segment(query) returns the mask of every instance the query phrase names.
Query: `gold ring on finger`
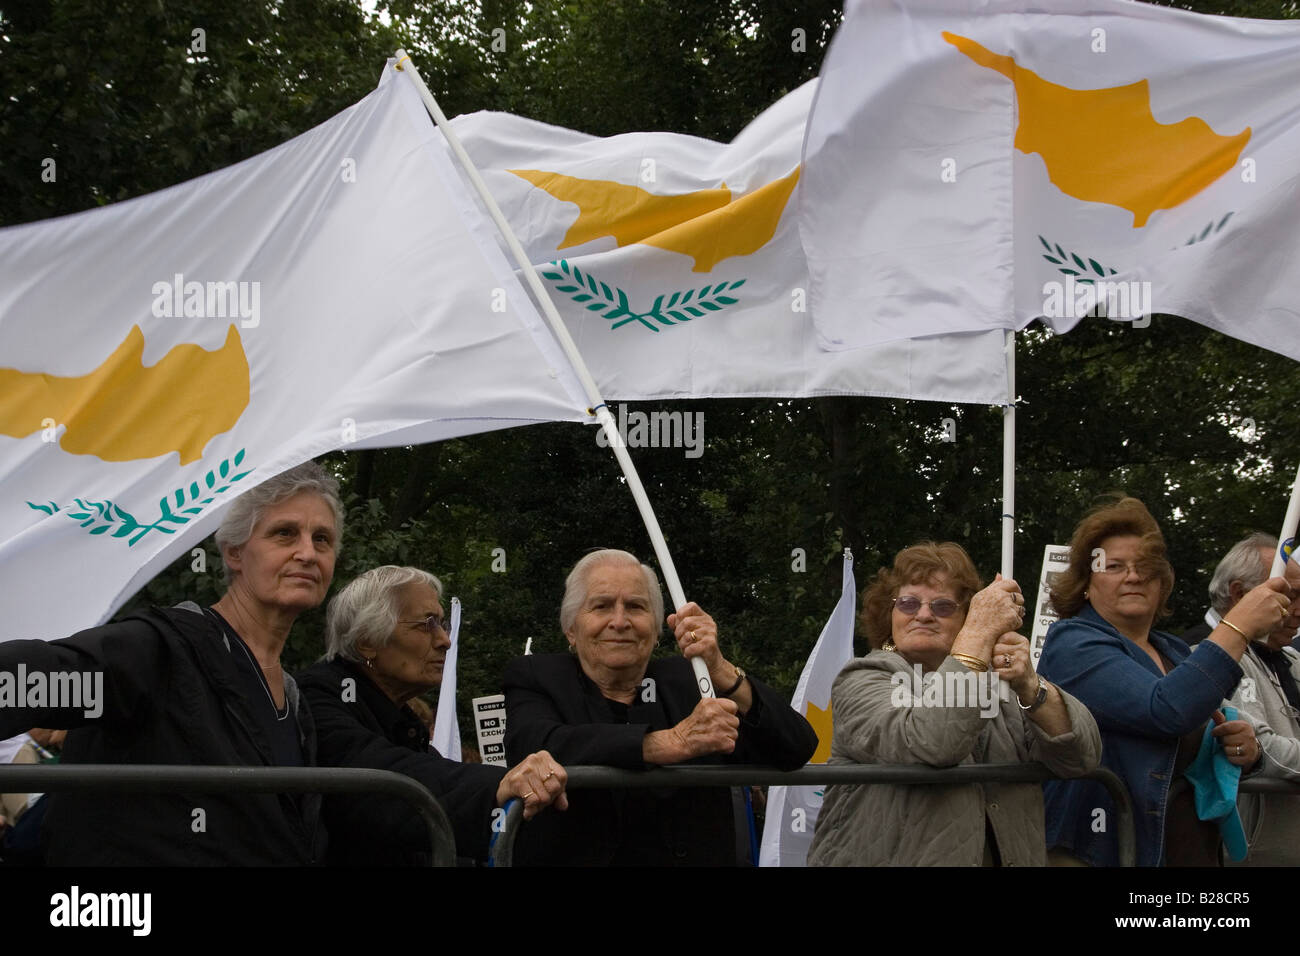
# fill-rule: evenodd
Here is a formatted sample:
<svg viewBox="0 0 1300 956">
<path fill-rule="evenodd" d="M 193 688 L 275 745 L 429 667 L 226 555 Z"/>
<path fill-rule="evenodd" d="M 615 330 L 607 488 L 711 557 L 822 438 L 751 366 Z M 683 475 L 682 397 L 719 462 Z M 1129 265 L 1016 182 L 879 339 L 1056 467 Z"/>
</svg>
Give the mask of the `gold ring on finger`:
<svg viewBox="0 0 1300 956">
<path fill-rule="evenodd" d="M 535 791 L 531 790 L 526 793 L 522 795 L 522 799 L 526 802 L 527 799 L 535 795 Z"/>
</svg>

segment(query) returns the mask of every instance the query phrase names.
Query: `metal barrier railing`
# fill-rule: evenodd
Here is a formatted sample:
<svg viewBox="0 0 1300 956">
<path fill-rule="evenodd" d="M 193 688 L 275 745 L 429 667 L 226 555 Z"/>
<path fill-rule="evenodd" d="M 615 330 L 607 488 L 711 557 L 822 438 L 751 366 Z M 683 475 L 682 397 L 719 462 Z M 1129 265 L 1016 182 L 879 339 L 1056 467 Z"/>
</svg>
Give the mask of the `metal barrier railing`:
<svg viewBox="0 0 1300 956">
<path fill-rule="evenodd" d="M 1288 780 L 1255 777 L 1241 780 L 1238 788 L 1239 792 L 1278 793 L 1300 797 L 1300 782 L 1295 782 Z"/>
<path fill-rule="evenodd" d="M 70 764 L 49 765 L 0 765 L 0 793 L 42 793 L 64 791 L 168 792 L 197 791 L 202 792 L 279 793 L 294 792 L 317 793 L 369 792 L 392 796 L 410 803 L 426 824 L 434 866 L 456 866 L 455 838 L 446 814 L 427 788 L 412 778 L 387 770 L 326 767 L 280 767 Z"/>
<path fill-rule="evenodd" d="M 1255 777 L 1241 779 L 1238 784 L 1238 793 L 1267 793 L 1300 796 L 1300 783 L 1280 779 Z M 1192 786 L 1189 780 L 1184 776 L 1180 775 L 1172 783 L 1169 790 L 1167 801 L 1171 801 Z"/>
<path fill-rule="evenodd" d="M 455 866 L 455 839 L 444 811 L 426 787 L 409 777 L 383 770 L 320 767 L 291 768 L 155 765 L 71 765 L 0 765 L 0 792 L 114 791 L 119 792 L 309 792 L 318 793 L 371 792 L 389 795 L 409 802 L 427 826 L 434 866 Z M 765 767 L 704 766 L 670 766 L 642 772 L 595 766 L 567 767 L 568 790 L 591 788 L 691 788 L 748 785 L 908 784 L 912 785 L 1043 782 L 1057 777 L 1040 764 L 989 764 L 939 768 L 904 765 L 818 765 L 787 772 Z M 1120 866 L 1134 866 L 1136 855 L 1132 807 L 1126 787 L 1113 772 L 1100 767 L 1083 777 L 1101 782 L 1115 803 Z M 522 803 L 512 799 L 489 856 L 493 866 L 511 866 L 514 841 L 522 823 Z M 1300 797 L 1300 783 L 1275 779 L 1257 778 L 1241 780 L 1240 792 L 1280 793 Z"/>
<path fill-rule="evenodd" d="M 628 789 L 721 787 L 743 785 L 813 786 L 839 784 L 957 785 L 988 782 L 1009 783 L 1037 783 L 1058 778 L 1042 764 L 971 764 L 942 769 L 911 765 L 854 765 L 844 764 L 809 766 L 791 772 L 762 767 L 713 766 L 673 766 L 641 771 L 591 766 L 567 766 L 568 790 L 591 788 L 624 788 Z M 1114 801 L 1120 866 L 1135 866 L 1136 846 L 1132 804 L 1126 787 L 1114 773 L 1102 766 L 1082 777 L 1102 783 Z M 522 822 L 522 805 L 513 800 L 491 849 L 492 866 L 512 866 L 513 846 Z"/>
</svg>

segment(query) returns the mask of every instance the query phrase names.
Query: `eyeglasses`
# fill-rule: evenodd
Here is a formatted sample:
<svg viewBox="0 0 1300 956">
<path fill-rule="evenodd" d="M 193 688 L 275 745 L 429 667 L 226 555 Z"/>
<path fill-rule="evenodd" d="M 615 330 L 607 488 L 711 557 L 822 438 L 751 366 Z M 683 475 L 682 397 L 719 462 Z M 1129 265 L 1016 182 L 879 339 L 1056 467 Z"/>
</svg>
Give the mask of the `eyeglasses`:
<svg viewBox="0 0 1300 956">
<path fill-rule="evenodd" d="M 1158 576 L 1163 572 L 1164 563 L 1157 560 L 1146 559 L 1132 562 L 1109 561 L 1104 568 L 1095 569 L 1094 573 L 1106 575 L 1126 575 L 1131 572 L 1136 573 L 1141 580 L 1149 580 Z"/>
<path fill-rule="evenodd" d="M 941 598 L 925 602 L 914 596 L 907 595 L 896 599 L 891 603 L 902 613 L 909 616 L 917 615 L 923 605 L 928 606 L 934 617 L 945 618 L 954 614 L 961 605 L 950 599 Z"/>
<path fill-rule="evenodd" d="M 416 621 L 399 621 L 400 624 L 417 625 L 429 635 L 434 636 L 439 630 L 449 633 L 450 621 L 446 617 L 438 615 L 431 615 L 424 619 Z"/>
</svg>

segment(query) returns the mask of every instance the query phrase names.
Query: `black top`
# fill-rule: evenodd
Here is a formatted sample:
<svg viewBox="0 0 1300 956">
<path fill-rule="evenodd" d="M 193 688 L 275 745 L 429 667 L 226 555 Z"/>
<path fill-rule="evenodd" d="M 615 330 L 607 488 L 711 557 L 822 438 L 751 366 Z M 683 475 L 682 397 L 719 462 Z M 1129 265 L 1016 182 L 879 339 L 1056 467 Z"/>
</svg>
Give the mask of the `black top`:
<svg viewBox="0 0 1300 956">
<path fill-rule="evenodd" d="M 646 860 L 653 860 L 661 850 L 663 842 L 659 835 L 667 823 L 660 819 L 663 794 L 633 789 L 622 792 L 620 797 L 622 814 L 628 819 L 637 821 L 637 825 L 622 828 L 618 834 L 618 841 L 609 865 L 620 866 L 632 866 Z M 606 699 L 613 724 L 631 725 L 632 708 L 624 702 Z"/>
<path fill-rule="evenodd" d="M 367 675 L 364 669 L 341 659 L 319 663 L 297 676 L 319 731 L 319 758 L 322 765 L 390 770 L 412 777 L 427 787 L 446 812 L 455 835 L 459 857 L 486 859 L 497 788 L 506 771 L 502 768 L 451 761 L 429 749 L 428 730 L 408 706 L 395 704 Z M 363 794 L 335 794 L 325 800 L 324 816 L 330 833 L 329 863 L 340 865 L 427 864 L 431 854 L 425 825 L 409 803 L 398 798 Z"/>
<path fill-rule="evenodd" d="M 543 748 L 565 766 L 598 765 L 643 770 L 642 745 L 647 732 L 671 728 L 691 713 L 700 699 L 690 661 L 680 656 L 650 660 L 645 676 L 650 682 L 620 721 L 597 686 L 585 676 L 576 657 L 570 654 L 521 656 L 508 665 L 504 675 L 507 715 L 505 745 L 510 761 Z M 583 865 L 733 865 L 737 863 L 735 828 L 730 790 L 724 788 L 640 791 L 579 789 L 569 793 L 569 811 L 543 813 L 522 827 L 514 857 L 518 864 Z M 697 763 L 755 764 L 786 769 L 801 767 L 816 751 L 817 736 L 807 721 L 761 681 L 750 677 L 755 706 L 741 719 L 738 743 L 733 754 L 698 758 Z M 641 812 L 641 796 L 656 800 L 653 818 Z"/>
<path fill-rule="evenodd" d="M 274 766 L 273 748 L 255 715 L 237 672 L 229 639 L 194 605 L 148 611 L 56 641 L 11 641 L 0 644 L 0 669 L 12 670 L 20 660 L 31 670 L 89 672 L 103 674 L 103 714 L 87 719 L 81 709 L 0 708 L 0 738 L 34 727 L 69 728 L 62 763 L 131 763 Z M 320 861 L 324 854 L 324 829 L 319 826 L 320 795 L 304 794 L 298 802 L 278 794 L 53 792 L 45 830 L 50 865 L 301 865 Z M 315 730 L 309 713 L 298 705 L 297 687 L 286 677 L 286 697 L 297 718 L 300 753 L 309 766 L 315 763 Z"/>
<path fill-rule="evenodd" d="M 210 607 L 207 611 L 229 640 L 232 658 L 244 698 L 249 702 L 251 712 L 262 732 L 270 742 L 274 764 L 278 766 L 303 766 L 304 763 L 296 717 L 287 700 L 283 709 L 277 709 L 268 682 L 252 651 L 224 617 Z"/>
<path fill-rule="evenodd" d="M 1200 820 L 1195 807 L 1195 791 L 1185 776 L 1186 769 L 1194 762 L 1202 743 L 1205 725 L 1190 730 L 1179 738 L 1173 773 L 1175 783 L 1170 788 L 1165 819 L 1165 865 L 1169 867 L 1199 867 L 1220 865 L 1219 851 L 1220 835 L 1216 822 Z M 1166 675 L 1176 666 L 1172 660 L 1157 650 Z"/>
</svg>

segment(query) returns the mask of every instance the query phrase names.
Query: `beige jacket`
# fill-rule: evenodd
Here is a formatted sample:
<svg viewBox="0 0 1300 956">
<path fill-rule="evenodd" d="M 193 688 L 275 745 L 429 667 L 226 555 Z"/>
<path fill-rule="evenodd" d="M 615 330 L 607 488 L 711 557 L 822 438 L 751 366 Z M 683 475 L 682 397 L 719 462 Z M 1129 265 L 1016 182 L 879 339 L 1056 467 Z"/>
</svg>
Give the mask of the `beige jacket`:
<svg viewBox="0 0 1300 956">
<path fill-rule="evenodd" d="M 1288 703 L 1272 672 L 1251 649 L 1240 660 L 1243 676 L 1231 703 L 1246 714 L 1254 725 L 1263 754 L 1258 776 L 1300 781 L 1300 720 L 1291 715 Z M 1245 866 L 1294 866 L 1300 864 L 1300 798 L 1281 794 L 1243 794 L 1239 796 L 1238 804 L 1250 850 Z M 1293 675 L 1300 681 L 1300 653 L 1288 647 L 1284 650 Z"/>
<path fill-rule="evenodd" d="M 960 764 L 1040 761 L 1062 776 L 1076 776 L 1099 766 L 1101 741 L 1093 716 L 1077 699 L 1063 693 L 1073 728 L 1070 733 L 1047 738 L 1034 722 L 1025 718 L 1009 689 L 1005 702 L 991 694 L 997 675 L 976 675 L 949 656 L 934 675 L 938 687 L 948 689 L 946 702 L 917 689 L 915 671 L 898 653 L 877 651 L 849 663 L 836 679 L 832 693 L 833 734 L 830 763 L 917 764 L 943 768 Z M 988 784 L 953 785 L 839 785 L 828 788 L 808 858 L 809 865 L 868 866 L 982 865 L 984 858 L 986 817 L 991 824 L 1004 866 L 1044 866 L 1046 861 L 1042 791 L 1039 784 Z M 974 680 L 989 681 L 982 697 L 970 693 Z"/>
</svg>

